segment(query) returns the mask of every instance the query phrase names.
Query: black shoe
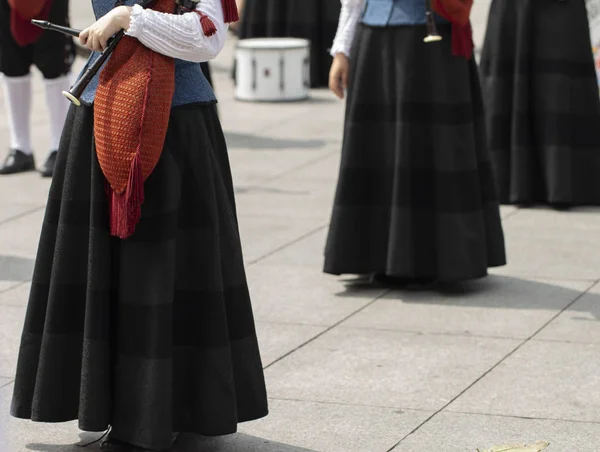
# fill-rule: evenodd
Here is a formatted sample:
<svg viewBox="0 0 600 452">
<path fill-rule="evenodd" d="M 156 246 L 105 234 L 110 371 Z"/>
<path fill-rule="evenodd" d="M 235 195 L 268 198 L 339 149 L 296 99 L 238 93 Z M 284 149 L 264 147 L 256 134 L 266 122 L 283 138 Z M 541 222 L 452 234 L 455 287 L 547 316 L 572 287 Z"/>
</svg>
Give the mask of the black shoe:
<svg viewBox="0 0 600 452">
<path fill-rule="evenodd" d="M 33 155 L 29 155 L 19 150 L 11 149 L 3 164 L 0 168 L 0 175 L 13 174 L 35 170 L 35 163 Z"/>
<path fill-rule="evenodd" d="M 52 151 L 49 155 L 46 161 L 43 166 L 40 170 L 42 177 L 52 177 L 54 170 L 55 165 L 57 156 L 57 151 Z"/>
</svg>

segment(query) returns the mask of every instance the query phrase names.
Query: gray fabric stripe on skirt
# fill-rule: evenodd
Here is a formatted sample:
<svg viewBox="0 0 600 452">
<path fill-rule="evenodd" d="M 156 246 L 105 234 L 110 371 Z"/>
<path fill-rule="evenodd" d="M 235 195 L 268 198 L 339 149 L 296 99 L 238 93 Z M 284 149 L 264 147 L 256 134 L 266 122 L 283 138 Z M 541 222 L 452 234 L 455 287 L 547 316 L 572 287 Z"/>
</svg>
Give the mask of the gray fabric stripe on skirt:
<svg viewBox="0 0 600 452">
<path fill-rule="evenodd" d="M 12 409 L 13 416 L 45 422 L 58 422 L 78 419 L 81 430 L 102 431 L 112 425 L 114 437 L 151 450 L 169 448 L 173 432 L 190 432 L 208 435 L 235 433 L 238 423 L 267 415 L 266 391 L 240 245 L 232 183 L 226 147 L 214 105 L 195 105 L 173 109 L 164 150 L 156 168 L 146 182 L 142 218 L 133 237 L 122 241 L 109 236 L 105 182 L 94 151 L 92 139 L 93 111 L 89 107 L 71 108 L 62 138 L 41 236 L 18 363 Z"/>
<path fill-rule="evenodd" d="M 504 203 L 544 203 L 566 205 L 600 205 L 600 138 L 600 104 L 597 81 L 592 54 L 585 0 L 571 0 L 564 2 L 557 0 L 494 0 L 491 7 L 488 26 L 481 61 L 482 84 L 487 116 L 487 128 L 493 168 L 498 182 L 500 199 Z"/>
<path fill-rule="evenodd" d="M 449 25 L 441 25 L 437 27 L 444 40 L 434 44 L 424 44 L 425 26 L 407 26 L 382 28 L 360 27 L 353 47 L 340 174 L 325 255 L 325 271 L 332 274 L 353 273 L 359 274 L 376 273 L 407 277 L 430 277 L 448 281 L 476 278 L 487 275 L 487 267 L 505 265 L 504 241 L 494 181 L 486 146 L 483 112 L 477 69 L 474 62 L 452 56 Z"/>
</svg>

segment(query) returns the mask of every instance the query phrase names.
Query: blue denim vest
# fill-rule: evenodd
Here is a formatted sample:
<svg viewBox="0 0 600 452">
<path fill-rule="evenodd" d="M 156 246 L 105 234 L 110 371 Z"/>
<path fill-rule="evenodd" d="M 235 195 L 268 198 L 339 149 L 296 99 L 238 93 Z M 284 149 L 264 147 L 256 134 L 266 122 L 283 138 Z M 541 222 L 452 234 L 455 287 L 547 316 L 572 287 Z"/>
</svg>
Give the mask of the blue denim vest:
<svg viewBox="0 0 600 452">
<path fill-rule="evenodd" d="M 365 25 L 383 27 L 388 26 L 425 24 L 425 0 L 367 0 L 362 21 Z M 436 22 L 443 23 L 448 22 L 439 16 L 435 15 Z"/>
<path fill-rule="evenodd" d="M 172 105 L 173 107 L 192 103 L 215 102 L 216 100 L 213 90 L 203 74 L 199 64 L 176 59 L 175 62 L 175 90 Z M 92 0 L 92 4 L 96 18 L 100 18 L 114 8 L 114 0 Z M 84 92 L 81 98 L 82 103 L 89 106 L 93 104 L 100 77 L 96 75 Z M 94 52 L 91 56 L 82 72 L 83 73 L 89 65 L 99 57 L 99 53 Z M 126 5 L 131 6 L 138 2 L 134 0 L 125 0 Z"/>
</svg>

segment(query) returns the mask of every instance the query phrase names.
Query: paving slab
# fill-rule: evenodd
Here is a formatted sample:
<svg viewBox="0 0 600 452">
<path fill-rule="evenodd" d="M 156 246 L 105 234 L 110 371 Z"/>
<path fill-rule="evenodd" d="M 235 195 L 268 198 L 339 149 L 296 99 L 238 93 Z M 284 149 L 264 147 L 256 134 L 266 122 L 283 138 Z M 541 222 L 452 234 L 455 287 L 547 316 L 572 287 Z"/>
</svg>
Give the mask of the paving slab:
<svg viewBox="0 0 600 452">
<path fill-rule="evenodd" d="M 298 241 L 270 256 L 264 260 L 264 263 L 273 266 L 308 267 L 320 270 L 323 268 L 324 260 L 324 252 L 328 230 L 328 222 L 321 222 L 319 226 L 302 237 Z M 339 280 L 338 276 L 329 275 L 330 279 Z"/>
<path fill-rule="evenodd" d="M 331 204 L 333 203 L 334 192 L 331 188 L 331 182 L 311 179 L 305 179 L 297 177 L 295 172 L 291 175 L 286 175 L 271 182 L 255 187 L 238 187 L 237 191 L 239 199 L 238 204 L 238 214 L 244 216 L 273 216 L 291 218 L 317 218 L 323 223 L 329 222 Z"/>
<path fill-rule="evenodd" d="M 437 415 L 430 421 L 416 432 L 408 437 L 395 448 L 392 452 L 432 452 L 436 451 L 453 452 L 475 452 L 478 448 L 485 449 L 502 444 L 511 443 L 521 443 L 530 444 L 539 440 L 550 442 L 550 446 L 543 452 L 597 452 L 600 441 L 600 425 L 592 423 L 568 422 L 564 421 L 528 419 L 485 415 L 450 413 L 443 413 Z"/>
<path fill-rule="evenodd" d="M 251 149 L 230 149 L 229 156 L 234 184 L 237 188 L 247 186 L 245 185 L 256 186 L 268 182 L 276 177 L 289 172 L 308 163 L 313 161 L 320 156 L 323 151 L 318 149 L 298 150 Z"/>
<path fill-rule="evenodd" d="M 520 339 L 528 338 L 586 290 L 591 283 L 566 281 L 541 281 L 493 275 L 485 279 L 424 291 L 397 290 L 386 295 L 345 322 L 344 326 L 351 327 L 442 334 L 471 335 Z"/>
<path fill-rule="evenodd" d="M 323 226 L 319 219 L 309 218 L 291 218 L 252 216 L 239 216 L 240 235 L 246 262 L 252 262 L 262 258 L 296 241 L 300 238 Z"/>
<path fill-rule="evenodd" d="M 21 307 L 4 306 L 0 306 L 0 376 L 7 378 L 13 378 L 15 374 L 18 350 L 25 316 L 25 308 Z"/>
<path fill-rule="evenodd" d="M 385 293 L 385 289 L 368 287 L 357 285 L 343 285 L 336 278 L 323 274 L 318 268 L 310 267 L 295 267 L 272 265 L 261 263 L 248 267 L 247 274 L 254 312 L 256 319 L 260 321 L 323 326 L 330 326 L 340 321 L 354 313 Z"/>
<path fill-rule="evenodd" d="M 444 406 L 517 346 L 519 342 L 513 340 L 455 336 L 439 336 L 389 331 L 377 331 L 337 327 L 286 358 L 267 369 L 266 376 L 271 397 L 278 398 L 374 406 L 394 407 L 404 409 L 437 410 Z"/>
<path fill-rule="evenodd" d="M 595 281 L 600 278 L 600 254 L 589 250 L 600 249 L 600 234 L 596 228 L 571 226 L 548 225 L 543 223 L 547 217 L 546 213 L 541 214 L 539 219 L 534 223 L 519 220 L 525 209 L 521 209 L 506 219 L 503 224 L 507 247 L 508 265 L 493 271 L 497 273 L 518 276 Z M 536 215 L 536 213 L 528 212 L 525 215 Z"/>
<path fill-rule="evenodd" d="M 575 342 L 600 344 L 600 285 L 598 284 L 578 300 L 547 326 L 536 336 L 536 340 L 547 340 L 565 342 Z"/>
<path fill-rule="evenodd" d="M 241 425 L 241 431 L 263 438 L 322 452 L 386 452 L 401 438 L 430 416 L 431 412 L 364 406 L 270 399 L 270 416 L 262 420 Z"/>
<path fill-rule="evenodd" d="M 7 287 L 3 290 L 0 290 L 0 307 L 6 306 L 13 307 L 26 307 L 28 301 L 31 285 L 30 281 L 10 282 L 4 281 Z M 0 288 L 2 288 L 1 284 Z"/>
<path fill-rule="evenodd" d="M 14 220 L 0 225 L 0 237 L 10 237 L 10 239 L 0 240 L 0 255 L 24 258 L 35 258 L 37 251 L 44 214 L 44 210 L 38 210 L 29 214 L 21 216 Z"/>
<path fill-rule="evenodd" d="M 457 412 L 480 413 L 535 418 L 556 419 L 573 421 L 600 422 L 600 394 L 598 390 L 600 383 L 600 344 L 584 344 L 530 341 L 499 365 L 448 407 L 448 411 Z"/>
<path fill-rule="evenodd" d="M 256 326 L 263 366 L 267 366 L 291 352 L 324 331 L 326 327 L 321 327 L 309 325 L 302 325 L 285 323 L 263 322 L 257 321 Z"/>
</svg>

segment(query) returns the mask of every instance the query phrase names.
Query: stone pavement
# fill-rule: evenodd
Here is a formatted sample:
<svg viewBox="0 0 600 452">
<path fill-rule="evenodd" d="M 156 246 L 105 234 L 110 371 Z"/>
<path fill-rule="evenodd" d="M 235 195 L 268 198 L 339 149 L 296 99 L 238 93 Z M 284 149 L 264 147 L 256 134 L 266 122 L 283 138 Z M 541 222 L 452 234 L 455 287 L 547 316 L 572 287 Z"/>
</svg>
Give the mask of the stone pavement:
<svg viewBox="0 0 600 452">
<path fill-rule="evenodd" d="M 343 105 L 322 89 L 313 92 L 311 101 L 291 104 L 254 104 L 235 102 L 229 76 L 234 40 L 213 65 L 220 111 L 229 146 L 238 199 L 241 231 L 270 396 L 271 415 L 263 420 L 240 426 L 241 434 L 215 440 L 184 438 L 180 450 L 233 452 L 469 452 L 507 442 L 551 441 L 548 452 L 599 452 L 600 445 L 600 209 L 582 209 L 566 213 L 542 209 L 502 208 L 510 263 L 486 279 L 434 291 L 416 292 L 351 286 L 348 279 L 321 274 L 323 245 L 338 171 Z M 0 178 L 0 427 L 0 452 L 40 451 L 74 452 L 80 449 L 70 445 L 99 436 L 78 432 L 75 422 L 46 426 L 8 418 L 7 411 L 11 395 L 17 349 L 49 182 L 33 174 Z M 48 138 L 42 85 L 37 77 L 34 116 L 36 153 L 41 163 Z M 73 24 L 81 28 L 91 20 L 87 2 L 79 0 L 73 3 Z M 476 38 L 481 42 L 489 2 L 481 1 L 475 13 Z M 3 108 L 0 112 L 0 150 L 9 144 Z"/>
</svg>

